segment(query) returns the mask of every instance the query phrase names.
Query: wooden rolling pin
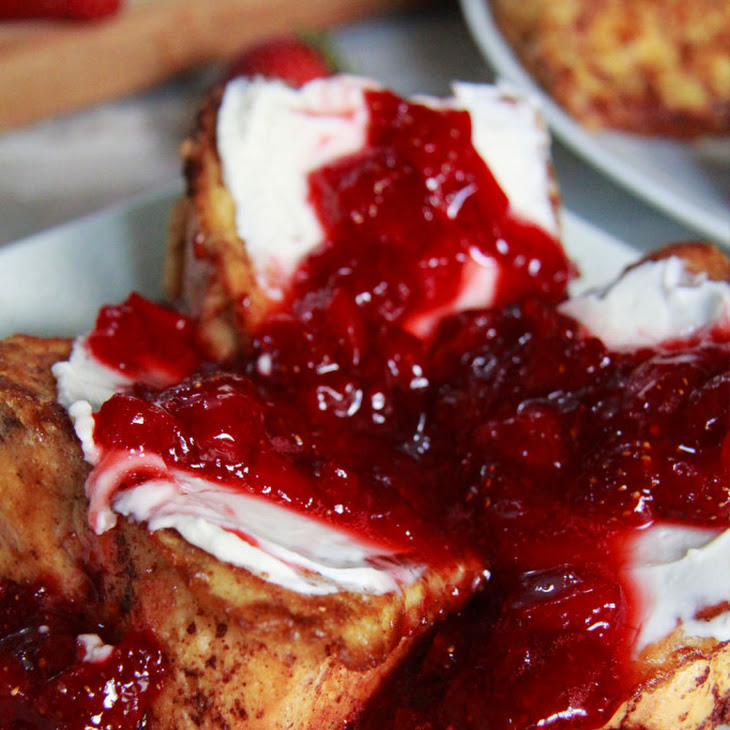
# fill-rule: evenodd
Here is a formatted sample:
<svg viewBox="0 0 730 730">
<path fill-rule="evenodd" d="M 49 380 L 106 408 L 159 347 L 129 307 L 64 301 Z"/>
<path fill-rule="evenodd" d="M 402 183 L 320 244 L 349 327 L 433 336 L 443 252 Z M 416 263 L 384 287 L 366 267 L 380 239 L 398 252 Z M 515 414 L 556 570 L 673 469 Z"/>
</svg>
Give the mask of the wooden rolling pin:
<svg viewBox="0 0 730 730">
<path fill-rule="evenodd" d="M 384 11 L 415 5 L 415 0 L 128 0 L 122 10 L 111 18 L 93 22 L 32 21 L 0 23 L 0 130 L 59 114 L 148 87 L 176 73 L 204 62 L 229 58 L 246 44 L 269 35 L 298 30 L 322 30 Z"/>
</svg>

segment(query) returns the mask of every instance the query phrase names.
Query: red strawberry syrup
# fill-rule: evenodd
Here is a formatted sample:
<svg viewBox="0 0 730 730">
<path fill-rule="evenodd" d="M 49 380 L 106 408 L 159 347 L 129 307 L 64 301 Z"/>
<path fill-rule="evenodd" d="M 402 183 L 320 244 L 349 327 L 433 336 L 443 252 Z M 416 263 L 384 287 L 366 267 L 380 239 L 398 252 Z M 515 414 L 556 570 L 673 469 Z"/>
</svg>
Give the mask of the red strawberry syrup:
<svg viewBox="0 0 730 730">
<path fill-rule="evenodd" d="M 172 465 L 274 500 L 435 564 L 447 546 L 467 544 L 481 554 L 493 577 L 463 613 L 435 631 L 361 719 L 359 728 L 526 728 L 548 723 L 550 727 L 591 728 L 603 723 L 635 680 L 627 663 L 636 633 L 631 587 L 620 581 L 625 534 L 658 520 L 722 527 L 730 522 L 727 464 L 730 349 L 727 342 L 706 341 L 624 354 L 612 353 L 554 308 L 564 298 L 571 268 L 558 244 L 544 233 L 515 219 L 500 187 L 472 147 L 469 115 L 409 104 L 387 92 L 367 92 L 372 120 L 366 149 L 310 175 L 311 198 L 327 233 L 325 243 L 302 263 L 294 277 L 287 302 L 266 320 L 237 368 L 201 370 L 162 392 L 146 388 L 108 401 L 97 417 L 96 441 L 107 447 L 157 451 Z M 449 307 L 463 285 L 473 250 L 498 262 L 500 275 L 489 308 L 453 315 L 416 332 L 411 325 Z M 152 423 L 149 434 L 131 423 Z"/>
<path fill-rule="evenodd" d="M 167 464 L 239 490 L 263 496 L 427 562 L 437 563 L 442 553 L 465 548 L 479 553 L 492 577 L 461 613 L 438 625 L 354 725 L 358 730 L 593 728 L 605 723 L 635 680 L 628 659 L 637 630 L 635 598 L 621 577 L 626 535 L 663 520 L 725 529 L 729 522 L 730 343 L 718 338 L 621 354 L 609 351 L 554 308 L 565 296 L 571 268 L 557 241 L 514 217 L 502 190 L 472 147 L 469 115 L 407 103 L 387 92 L 367 92 L 372 121 L 366 149 L 310 175 L 311 198 L 327 233 L 326 242 L 299 266 L 284 304 L 269 315 L 239 363 L 202 364 L 191 343 L 178 383 L 160 388 L 151 378 L 106 402 L 96 417 L 95 440 L 102 449 L 158 453 Z M 180 341 L 195 323 L 168 315 L 134 316 L 150 304 L 132 299 L 102 312 L 100 322 L 121 322 L 124 307 L 135 326 L 97 329 L 90 340 L 94 352 L 108 364 L 127 371 L 154 350 L 154 368 L 169 373 L 180 361 Z M 476 257 L 498 262 L 499 278 L 483 309 L 440 316 L 455 300 Z"/>
<path fill-rule="evenodd" d="M 144 632 L 136 632 L 121 636 L 96 621 L 92 606 L 79 604 L 60 598 L 60 592 L 53 584 L 22 585 L 3 578 L 0 583 L 0 726 L 5 730 L 85 730 L 92 727 L 106 730 L 145 728 L 147 708 L 162 688 L 167 663 L 153 637 Z M 96 661 L 87 656 L 79 636 L 92 633 L 113 645 L 108 655 Z"/>
</svg>

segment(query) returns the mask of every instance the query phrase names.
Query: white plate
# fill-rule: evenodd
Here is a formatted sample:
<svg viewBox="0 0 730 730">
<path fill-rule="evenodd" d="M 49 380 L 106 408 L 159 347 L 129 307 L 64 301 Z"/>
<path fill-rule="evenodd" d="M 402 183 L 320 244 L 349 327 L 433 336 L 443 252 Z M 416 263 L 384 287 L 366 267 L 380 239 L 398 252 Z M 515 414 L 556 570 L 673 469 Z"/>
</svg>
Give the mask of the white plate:
<svg viewBox="0 0 730 730">
<path fill-rule="evenodd" d="M 460 0 L 463 13 L 474 39 L 484 55 L 499 76 L 534 95 L 539 101 L 547 122 L 561 140 L 587 161 L 626 188 L 676 219 L 716 241 L 730 245 L 730 138 L 714 143 L 691 143 L 612 132 L 592 133 L 581 127 L 545 94 L 523 67 L 496 27 L 487 0 Z"/>
<path fill-rule="evenodd" d="M 103 304 L 122 301 L 132 289 L 153 298 L 160 296 L 167 224 L 178 186 L 173 190 L 163 191 L 74 221 L 0 248 L 0 337 L 19 332 L 43 336 L 72 336 L 93 326 L 98 308 Z"/>
<path fill-rule="evenodd" d="M 41 336 L 71 336 L 87 330 L 93 325 L 98 310 L 103 304 L 122 301 L 133 289 L 153 299 L 160 297 L 167 222 L 180 188 L 175 188 L 66 224 L 0 249 L 0 338 L 19 332 Z M 563 211 L 562 219 L 565 248 L 579 267 L 582 276 L 572 284 L 575 292 L 608 282 L 639 255 L 637 251 L 568 211 Z"/>
<path fill-rule="evenodd" d="M 71 336 L 91 328 L 100 305 L 122 301 L 133 290 L 152 298 L 160 298 L 167 223 L 175 198 L 180 193 L 176 187 L 53 229 L 0 249 L 0 338 L 19 332 L 42 336 Z M 565 247 L 579 266 L 583 276 L 574 286 L 585 287 L 607 282 L 638 254 L 633 249 L 566 211 L 563 217 Z"/>
</svg>

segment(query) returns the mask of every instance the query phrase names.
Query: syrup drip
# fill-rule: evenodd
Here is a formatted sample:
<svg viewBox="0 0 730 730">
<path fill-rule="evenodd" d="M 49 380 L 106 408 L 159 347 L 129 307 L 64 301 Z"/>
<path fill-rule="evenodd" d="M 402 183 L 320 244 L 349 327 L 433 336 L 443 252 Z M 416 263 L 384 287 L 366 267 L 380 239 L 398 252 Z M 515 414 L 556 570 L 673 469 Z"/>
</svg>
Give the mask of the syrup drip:
<svg viewBox="0 0 730 730">
<path fill-rule="evenodd" d="M 611 352 L 554 308 L 565 296 L 571 269 L 556 240 L 512 217 L 506 197 L 471 145 L 469 115 L 407 103 L 387 92 L 366 92 L 372 121 L 364 151 L 311 174 L 311 198 L 328 238 L 297 270 L 285 302 L 265 319 L 239 363 L 206 364 L 193 339 L 194 323 L 137 298 L 104 310 L 89 343 L 98 359 L 125 372 L 157 372 L 177 382 L 162 388 L 153 376 L 107 401 L 95 418 L 95 442 L 103 449 L 152 451 L 177 469 L 190 470 L 224 486 L 261 495 L 388 546 L 436 563 L 444 550 L 476 549 L 492 573 L 489 583 L 461 612 L 434 629 L 356 723 L 358 730 L 589 728 L 601 726 L 637 679 L 627 662 L 635 635 L 636 598 L 621 576 L 626 538 L 638 527 L 662 521 L 726 528 L 730 522 L 730 366 L 730 343 L 720 337 L 621 354 Z M 496 288 L 475 311 L 451 312 L 461 289 L 482 259 L 498 262 Z"/>
</svg>

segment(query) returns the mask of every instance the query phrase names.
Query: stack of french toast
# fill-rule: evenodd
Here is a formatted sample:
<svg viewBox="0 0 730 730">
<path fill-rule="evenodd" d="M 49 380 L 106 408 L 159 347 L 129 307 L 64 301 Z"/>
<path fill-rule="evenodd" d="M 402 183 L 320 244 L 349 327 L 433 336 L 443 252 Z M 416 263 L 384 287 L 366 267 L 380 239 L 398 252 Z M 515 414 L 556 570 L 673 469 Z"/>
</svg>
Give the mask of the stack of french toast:
<svg viewBox="0 0 730 730">
<path fill-rule="evenodd" d="M 17 335 L 0 343 L 0 655 L 0 727 L 203 729 L 207 728 L 628 728 L 699 730 L 730 722 L 730 588 L 727 575 L 730 516 L 730 261 L 714 246 L 700 242 L 669 246 L 636 263 L 602 291 L 569 294 L 576 271 L 560 241 L 560 201 L 550 164 L 548 135 L 533 104 L 508 89 L 455 83 L 452 97 L 404 99 L 370 79 L 335 74 L 295 88 L 278 79 L 238 77 L 211 91 L 183 148 L 186 190 L 171 219 L 164 306 L 134 297 L 101 310 L 95 329 L 72 342 Z"/>
</svg>

